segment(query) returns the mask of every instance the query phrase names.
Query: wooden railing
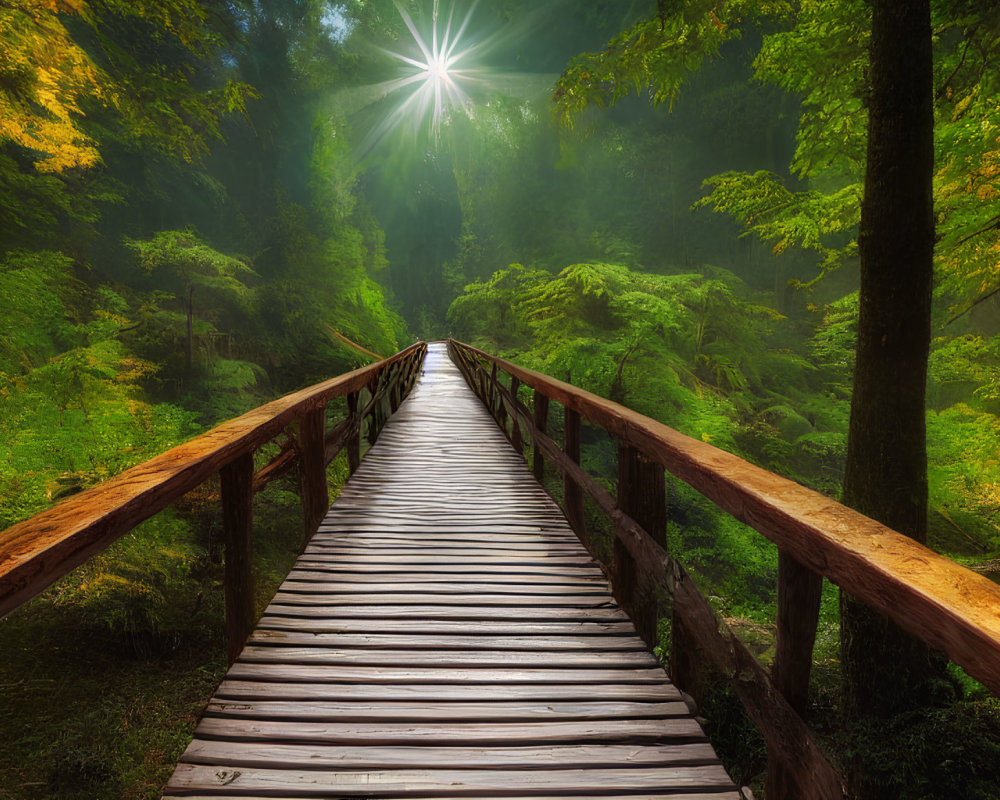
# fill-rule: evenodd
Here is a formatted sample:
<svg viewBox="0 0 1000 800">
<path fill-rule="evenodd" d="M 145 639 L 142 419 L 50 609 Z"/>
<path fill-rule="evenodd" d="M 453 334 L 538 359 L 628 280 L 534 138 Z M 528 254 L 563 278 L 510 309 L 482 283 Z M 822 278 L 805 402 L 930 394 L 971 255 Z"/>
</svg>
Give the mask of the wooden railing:
<svg viewBox="0 0 1000 800">
<path fill-rule="evenodd" d="M 696 669 L 707 666 L 727 679 L 766 741 L 768 753 L 767 796 L 770 800 L 839 800 L 843 795 L 841 776 L 820 751 L 801 717 L 805 711 L 823 576 L 952 659 L 992 691 L 1000 695 L 1000 586 L 902 535 L 826 497 L 589 392 L 450 339 L 449 353 L 519 452 L 524 452 L 524 432 L 530 434 L 535 476 L 541 481 L 546 457 L 563 473 L 565 515 L 587 547 L 584 494 L 614 523 L 614 559 L 608 568 L 617 597 L 649 644 L 655 636 L 658 608 L 653 596 L 657 590 L 669 596 L 672 613 L 670 665 L 673 680 L 683 688 L 690 685 Z M 752 527 L 779 547 L 777 646 L 770 674 L 723 622 L 665 546 L 666 509 L 664 469 L 684 481 L 734 517 Z M 605 430 L 618 441 L 618 497 L 614 497 L 580 467 L 581 418 Z M 546 434 L 550 401 L 564 408 L 564 442 L 561 447 Z M 523 385 L 534 391 L 530 410 L 518 395 Z"/>
<path fill-rule="evenodd" d="M 0 617 L 4 616 L 135 527 L 214 476 L 220 475 L 225 549 L 225 596 L 227 653 L 234 661 L 254 623 L 252 572 L 252 505 L 254 493 L 298 465 L 306 539 L 313 534 L 329 506 L 326 467 L 345 446 L 352 473 L 360 461 L 360 435 L 363 421 L 368 417 L 374 434 L 408 394 L 418 374 L 427 346 L 421 342 L 391 357 L 268 403 L 135 467 L 102 484 L 67 499 L 48 510 L 0 532 Z M 277 456 L 258 472 L 254 468 L 254 452 L 279 437 L 285 438 Z M 327 404 L 336 397 L 346 397 L 348 415 L 328 431 L 326 424 Z"/>
</svg>

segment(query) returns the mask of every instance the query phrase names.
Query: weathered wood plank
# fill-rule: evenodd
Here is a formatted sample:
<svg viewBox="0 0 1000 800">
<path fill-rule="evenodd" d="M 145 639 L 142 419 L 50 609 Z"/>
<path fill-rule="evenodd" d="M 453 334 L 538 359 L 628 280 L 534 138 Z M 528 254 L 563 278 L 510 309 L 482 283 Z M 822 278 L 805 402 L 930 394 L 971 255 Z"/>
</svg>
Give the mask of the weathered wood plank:
<svg viewBox="0 0 1000 800">
<path fill-rule="evenodd" d="M 259 681 L 241 681 L 226 679 L 216 692 L 217 697 L 229 700 L 303 700 L 391 702 L 485 702 L 508 701 L 533 702 L 541 704 L 552 702 L 581 702 L 621 700 L 649 702 L 677 700 L 681 697 L 679 691 L 670 683 L 638 684 L 603 684 L 597 687 L 580 684 L 505 685 L 479 684 L 457 685 L 336 684 L 322 683 L 274 683 Z"/>
<path fill-rule="evenodd" d="M 256 680 L 278 682 L 298 681 L 315 683 L 319 682 L 414 685 L 432 683 L 446 685 L 493 683 L 498 684 L 582 684 L 594 687 L 603 683 L 621 683 L 638 684 L 663 682 L 665 677 L 662 668 L 581 669 L 577 668 L 561 668 L 547 669 L 539 667 L 513 668 L 423 667 L 361 666 L 339 663 L 331 665 L 270 663 L 252 663 L 241 660 L 231 666 L 227 676 L 234 680 Z"/>
<path fill-rule="evenodd" d="M 294 626 L 265 628 L 259 626 L 251 635 L 249 641 L 256 644 L 268 644 L 278 642 L 285 644 L 395 649 L 511 650 L 532 650 L 558 652 L 574 650 L 621 651 L 642 649 L 645 645 L 638 636 L 545 636 L 420 634 L 414 633 L 383 634 L 363 633 L 309 632 L 296 630 Z"/>
<path fill-rule="evenodd" d="M 291 770 L 436 769 L 468 769 L 472 768 L 507 769 L 580 769 L 634 767 L 667 767 L 712 765 L 717 759 L 708 743 L 657 745 L 601 745 L 487 746 L 393 746 L 381 743 L 376 747 L 310 744 L 306 745 L 205 740 L 196 738 L 182 755 L 182 763 L 222 766 Z"/>
<path fill-rule="evenodd" d="M 259 792 L 288 794 L 298 793 L 305 797 L 344 796 L 376 797 L 439 794 L 445 797 L 467 796 L 474 793 L 495 792 L 508 796 L 515 792 L 555 792 L 576 797 L 596 791 L 657 791 L 689 789 L 718 789 L 732 792 L 732 784 L 721 767 L 677 767 L 658 769 L 516 770 L 449 770 L 295 771 L 252 769 L 221 769 L 217 766 L 180 764 L 166 794 L 224 789 L 233 793 Z"/>
<path fill-rule="evenodd" d="M 573 793 L 574 800 L 744 800 L 744 796 L 737 791 L 706 789 L 695 794 L 684 792 L 678 793 L 674 791 L 630 793 L 626 796 L 603 794 L 599 796 Z M 500 795 L 477 792 L 475 796 L 476 800 L 553 800 L 553 795 L 540 796 L 519 793 L 513 794 L 509 793 Z M 299 792 L 271 794 L 267 798 L 257 795 L 250 795 L 240 792 L 238 796 L 240 800 L 273 800 L 277 797 L 287 800 L 313 800 L 315 794 L 311 798 Z M 209 795 L 185 793 L 186 800 L 216 800 L 223 795 L 215 794 Z M 384 800 L 397 800 L 404 795 L 383 795 Z M 422 800 L 447 800 L 442 796 L 425 797 L 421 795 Z M 454 800 L 454 794 L 448 800 Z"/>
<path fill-rule="evenodd" d="M 484 592 L 473 594 L 460 592 L 431 592 L 421 591 L 375 594 L 370 586 L 367 591 L 326 592 L 322 590 L 310 591 L 302 586 L 292 587 L 287 586 L 275 596 L 274 602 L 336 604 L 348 609 L 354 607 L 385 606 L 389 614 L 394 609 L 413 605 L 430 607 L 499 608 L 548 609 L 588 609 L 601 611 L 612 609 L 610 593 L 598 592 L 577 595 L 564 593 L 543 595 L 530 593 L 494 594 Z"/>
<path fill-rule="evenodd" d="M 629 622 L 554 621 L 482 620 L 453 620 L 447 619 L 417 620 L 340 618 L 336 616 L 336 609 L 330 609 L 325 617 L 296 613 L 293 608 L 282 614 L 266 613 L 259 621 L 260 627 L 270 629 L 292 629 L 302 631 L 323 631 L 339 633 L 403 633 L 412 635 L 439 634 L 506 636 L 570 636 L 577 637 L 600 636 L 620 636 L 635 638 L 635 627 Z"/>
<path fill-rule="evenodd" d="M 689 716 L 688 706 L 682 701 L 603 701 L 581 702 L 552 701 L 543 703 L 510 701 L 476 702 L 355 702 L 259 700 L 255 701 L 237 701 L 214 698 L 205 711 L 208 716 L 256 719 L 294 719 L 310 721 L 349 722 L 392 721 L 397 723 L 418 722 L 528 722 L 584 719 L 592 721 L 610 719 L 655 719 Z"/>
<path fill-rule="evenodd" d="M 521 606 L 471 605 L 402 605 L 396 606 L 346 605 L 338 603 L 332 608 L 329 600 L 318 601 L 307 596 L 297 596 L 281 593 L 264 612 L 273 615 L 335 616 L 342 619 L 377 619 L 414 620 L 447 619 L 481 621 L 496 620 L 540 621 L 560 620 L 582 622 L 591 621 L 628 623 L 628 618 L 622 611 L 612 608 L 592 608 Z"/>
<path fill-rule="evenodd" d="M 704 734 L 697 722 L 689 716 L 664 719 L 622 720 L 584 720 L 563 722 L 500 723 L 492 722 L 399 723 L 392 721 L 345 723 L 205 717 L 198 725 L 194 736 L 205 739 L 216 738 L 231 741 L 300 742 L 351 745 L 400 745 L 467 744 L 473 741 L 480 746 L 500 745 L 577 743 L 590 742 L 639 744 L 673 741 L 704 741 Z"/>
<path fill-rule="evenodd" d="M 528 651 L 465 651 L 378 650 L 323 647 L 270 646 L 254 645 L 243 649 L 240 659 L 243 663 L 332 664 L 340 665 L 413 667 L 417 666 L 497 668 L 519 667 L 554 667 L 574 669 L 652 669 L 661 666 L 652 655 L 642 650 L 614 652 L 564 652 L 555 657 L 550 652 Z"/>
</svg>

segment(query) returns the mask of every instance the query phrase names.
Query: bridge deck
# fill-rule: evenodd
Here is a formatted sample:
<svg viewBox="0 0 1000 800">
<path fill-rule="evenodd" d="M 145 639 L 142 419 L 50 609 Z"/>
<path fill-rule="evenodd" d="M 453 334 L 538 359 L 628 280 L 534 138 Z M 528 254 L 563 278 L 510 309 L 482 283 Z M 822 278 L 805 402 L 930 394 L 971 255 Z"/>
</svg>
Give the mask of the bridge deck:
<svg viewBox="0 0 1000 800">
<path fill-rule="evenodd" d="M 739 796 L 681 698 L 611 597 L 604 576 L 448 359 L 443 346 L 432 346 L 414 392 L 387 424 L 281 588 L 211 702 L 164 796 L 258 798 L 537 798 L 557 796 L 681 800 L 738 800 Z"/>
</svg>

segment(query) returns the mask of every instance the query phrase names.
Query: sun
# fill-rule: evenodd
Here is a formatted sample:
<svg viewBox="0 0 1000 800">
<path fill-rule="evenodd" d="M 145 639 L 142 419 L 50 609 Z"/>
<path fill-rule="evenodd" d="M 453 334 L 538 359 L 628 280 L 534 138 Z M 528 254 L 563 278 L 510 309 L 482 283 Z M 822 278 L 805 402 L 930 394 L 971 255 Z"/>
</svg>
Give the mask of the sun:
<svg viewBox="0 0 1000 800">
<path fill-rule="evenodd" d="M 405 65 L 406 74 L 391 83 L 393 92 L 412 86 L 409 96 L 402 100 L 386 122 L 394 127 L 408 121 L 415 129 L 427 124 L 436 137 L 448 115 L 456 111 L 470 113 L 471 101 L 465 86 L 475 80 L 475 71 L 468 62 L 475 45 L 466 47 L 464 40 L 476 3 L 471 6 L 460 24 L 455 26 L 455 8 L 452 4 L 443 27 L 440 20 L 438 0 L 434 1 L 430 36 L 421 33 L 413 19 L 399 3 L 394 3 L 412 37 L 416 50 L 413 56 L 388 50 L 384 51 Z"/>
</svg>

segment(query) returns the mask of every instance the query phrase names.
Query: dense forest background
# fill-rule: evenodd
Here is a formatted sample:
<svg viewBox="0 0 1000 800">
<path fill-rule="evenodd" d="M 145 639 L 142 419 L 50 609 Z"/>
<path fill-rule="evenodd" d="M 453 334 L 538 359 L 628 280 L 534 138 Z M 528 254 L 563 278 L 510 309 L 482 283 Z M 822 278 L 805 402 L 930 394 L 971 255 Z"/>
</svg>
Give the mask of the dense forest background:
<svg viewBox="0 0 1000 800">
<path fill-rule="evenodd" d="M 867 5 L 863 0 L 496 1 L 455 7 L 455 29 L 467 18 L 454 71 L 465 98 L 435 114 L 392 85 L 404 65 L 390 53 L 420 57 L 406 20 L 428 36 L 437 4 L 418 0 L 13 0 L 0 10 L 0 529 L 278 395 L 367 362 L 361 348 L 387 355 L 416 340 L 453 336 L 608 397 L 836 498 L 841 493 L 857 318 L 857 238 L 865 154 Z M 1 799 L 156 797 L 222 667 L 218 489 L 208 484 L 0 623 Z M 934 0 L 936 289 L 927 414 L 931 546 L 992 577 L 1000 574 L 1000 68 L 1000 9 L 990 0 Z M 998 798 L 998 704 L 955 670 L 941 701 L 900 729 L 911 750 L 905 762 L 876 747 L 870 758 L 891 797 Z M 677 484 L 670 487 L 670 544 L 728 617 L 769 656 L 777 557 L 772 548 Z M 294 481 L 259 497 L 257 536 L 264 602 L 299 545 Z M 826 592 L 813 711 L 833 716 L 837 667 L 835 595 Z M 763 768 L 760 745 L 735 721 L 715 739 L 739 780 L 753 782 Z M 614 452 L 594 434 L 585 440 L 585 466 L 611 481 Z M 732 713 L 721 697 L 714 720 Z M 942 735 L 966 749 L 941 749 Z"/>
</svg>

